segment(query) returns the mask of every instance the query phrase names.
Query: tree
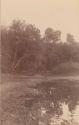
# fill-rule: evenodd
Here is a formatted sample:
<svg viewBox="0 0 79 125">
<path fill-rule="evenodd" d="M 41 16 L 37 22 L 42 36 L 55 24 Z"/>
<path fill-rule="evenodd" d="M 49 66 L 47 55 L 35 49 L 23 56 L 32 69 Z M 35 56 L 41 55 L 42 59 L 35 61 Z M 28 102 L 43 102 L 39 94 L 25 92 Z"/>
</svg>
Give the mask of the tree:
<svg viewBox="0 0 79 125">
<path fill-rule="evenodd" d="M 61 32 L 60 31 L 56 31 L 51 28 L 47 28 L 45 31 L 45 36 L 44 37 L 46 41 L 53 43 L 57 43 L 61 38 Z"/>
<path fill-rule="evenodd" d="M 2 33 L 2 44 L 4 43 L 3 47 L 4 46 L 6 45 L 8 46 L 4 48 L 8 49 L 8 53 L 10 56 L 10 60 L 9 58 L 10 63 L 9 67 L 11 71 L 16 71 L 20 66 L 20 65 L 23 61 L 23 60 L 31 57 L 31 55 L 33 55 L 32 59 L 35 58 L 34 55 L 35 57 L 38 52 L 39 48 L 40 34 L 40 30 L 33 25 L 29 24 L 30 25 L 27 25 L 23 22 L 19 21 L 15 21 L 15 19 L 12 24 L 11 23 L 11 27 L 10 25 L 8 29 L 8 33 L 5 31 L 3 34 L 3 30 Z M 5 49 L 3 48 L 4 53 L 5 53 Z M 6 37 L 8 38 L 6 40 L 5 36 Z M 7 36 L 5 35 L 7 33 Z M 4 41 L 5 38 L 5 42 Z M 4 38 L 3 36 L 4 35 Z"/>
<path fill-rule="evenodd" d="M 66 42 L 67 40 L 67 43 L 71 44 L 76 42 L 73 35 L 72 35 L 68 33 L 67 36 L 66 40 L 67 38 Z"/>
</svg>

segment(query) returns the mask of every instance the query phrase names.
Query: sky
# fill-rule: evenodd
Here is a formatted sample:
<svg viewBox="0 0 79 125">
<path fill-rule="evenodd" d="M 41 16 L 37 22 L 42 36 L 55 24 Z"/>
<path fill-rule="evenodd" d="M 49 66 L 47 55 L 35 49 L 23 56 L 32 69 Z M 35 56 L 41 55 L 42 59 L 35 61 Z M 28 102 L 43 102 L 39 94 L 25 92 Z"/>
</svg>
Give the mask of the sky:
<svg viewBox="0 0 79 125">
<path fill-rule="evenodd" d="M 47 27 L 50 27 L 54 29 L 55 30 L 60 30 L 62 33 L 62 39 L 65 40 L 66 33 L 70 33 L 73 34 L 76 40 L 79 41 L 79 0 L 1 0 L 1 24 L 4 25 L 10 25 L 10 24 L 14 19 L 19 20 L 17 19 L 24 20 L 25 20 L 27 24 L 32 23 L 30 24 L 35 24 L 41 31 L 43 33 Z"/>
</svg>

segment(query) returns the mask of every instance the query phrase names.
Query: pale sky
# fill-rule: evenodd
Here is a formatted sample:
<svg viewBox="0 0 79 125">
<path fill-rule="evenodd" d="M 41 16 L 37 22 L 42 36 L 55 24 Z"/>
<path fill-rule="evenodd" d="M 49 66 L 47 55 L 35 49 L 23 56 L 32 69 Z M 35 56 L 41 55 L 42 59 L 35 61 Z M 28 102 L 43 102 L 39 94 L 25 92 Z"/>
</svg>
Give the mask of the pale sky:
<svg viewBox="0 0 79 125">
<path fill-rule="evenodd" d="M 25 20 L 27 24 L 28 23 L 35 24 L 42 32 L 48 27 L 50 27 L 56 30 L 61 30 L 63 34 L 62 38 L 64 38 L 64 37 L 66 33 L 70 33 L 73 34 L 77 41 L 79 41 L 79 0 L 1 0 L 1 21 L 2 25 L 8 25 L 13 21 L 11 20 L 16 19 Z"/>
</svg>

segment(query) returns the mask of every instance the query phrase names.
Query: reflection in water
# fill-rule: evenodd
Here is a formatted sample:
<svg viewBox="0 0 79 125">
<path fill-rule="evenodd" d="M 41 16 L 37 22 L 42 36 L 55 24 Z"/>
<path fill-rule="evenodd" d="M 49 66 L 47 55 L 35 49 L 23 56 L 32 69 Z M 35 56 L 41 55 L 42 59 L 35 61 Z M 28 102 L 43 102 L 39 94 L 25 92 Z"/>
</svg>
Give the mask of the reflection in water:
<svg viewBox="0 0 79 125">
<path fill-rule="evenodd" d="M 73 118 L 73 120 L 74 124 L 78 124 L 77 123 L 79 124 L 79 105 L 77 105 L 75 109 L 73 115 L 74 113 Z"/>
<path fill-rule="evenodd" d="M 40 94 L 36 95 L 31 95 L 31 98 L 29 99 L 28 110 L 29 108 L 27 120 L 27 125 L 79 125 L 79 87 L 77 83 L 74 83 L 74 84 L 67 81 L 60 81 L 62 82 L 56 81 L 58 82 L 51 82 L 43 83 L 40 85 L 35 86 L 34 89 L 38 90 Z M 26 105 L 27 107 L 27 103 L 26 101 Z"/>
</svg>

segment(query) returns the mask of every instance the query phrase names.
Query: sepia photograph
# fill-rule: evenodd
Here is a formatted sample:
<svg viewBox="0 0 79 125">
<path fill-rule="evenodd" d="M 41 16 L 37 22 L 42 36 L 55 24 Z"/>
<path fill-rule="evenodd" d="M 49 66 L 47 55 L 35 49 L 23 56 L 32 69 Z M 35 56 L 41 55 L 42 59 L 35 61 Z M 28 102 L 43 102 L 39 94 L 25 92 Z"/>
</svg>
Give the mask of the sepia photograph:
<svg viewBox="0 0 79 125">
<path fill-rule="evenodd" d="M 0 125 L 79 125 L 79 0 L 0 0 L 0 72 Z"/>
</svg>

